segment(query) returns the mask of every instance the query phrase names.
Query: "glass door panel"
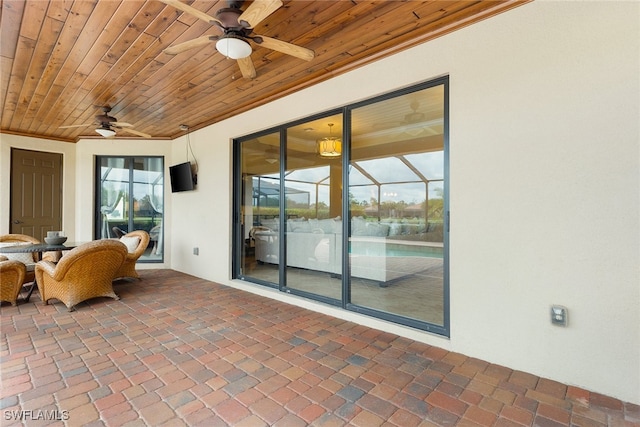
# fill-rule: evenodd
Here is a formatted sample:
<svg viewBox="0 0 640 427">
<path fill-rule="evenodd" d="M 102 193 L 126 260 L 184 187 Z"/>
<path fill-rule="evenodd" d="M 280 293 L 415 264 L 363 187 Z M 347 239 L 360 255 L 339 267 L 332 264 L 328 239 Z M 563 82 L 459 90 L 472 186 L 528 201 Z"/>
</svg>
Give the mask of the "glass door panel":
<svg viewBox="0 0 640 427">
<path fill-rule="evenodd" d="M 108 157 L 102 156 L 97 158 L 97 188 L 98 200 L 95 237 L 99 239 L 118 238 L 130 231 L 137 230 L 144 230 L 150 234 L 150 245 L 139 259 L 140 262 L 151 261 L 161 262 L 163 258 L 163 211 L 164 189 L 164 160 L 160 157 Z"/>
<path fill-rule="evenodd" d="M 99 178 L 100 204 L 99 209 L 99 232 L 97 238 L 102 239 L 118 237 L 119 230 L 127 230 L 129 217 L 127 208 L 129 197 L 129 162 L 124 158 L 111 158 L 103 157 L 98 160 L 100 165 Z"/>
<path fill-rule="evenodd" d="M 444 86 L 440 85 L 387 99 L 352 110 L 352 132 L 349 174 L 350 213 L 351 229 L 349 238 L 350 302 L 358 306 L 389 314 L 441 326 L 445 325 L 444 254 L 443 217 L 444 213 Z"/>
<path fill-rule="evenodd" d="M 342 131 L 342 113 L 311 121 L 287 128 L 286 172 L 284 176 L 286 223 L 286 285 L 288 289 L 327 299 L 340 301 L 342 297 L 342 223 L 341 219 L 342 205 L 342 159 L 341 155 Z M 332 156 L 322 156 L 319 152 L 322 148 L 331 151 Z"/>
<path fill-rule="evenodd" d="M 150 247 L 140 259 L 162 259 L 163 251 L 163 161 L 159 158 L 133 158 L 132 185 L 133 205 L 131 211 L 133 230 L 143 230 L 148 232 L 150 237 Z"/>
<path fill-rule="evenodd" d="M 241 229 L 242 239 L 240 263 L 240 274 L 245 277 L 250 277 L 275 286 L 279 285 L 280 241 L 279 235 L 280 225 L 280 138 L 279 133 L 273 133 L 242 142 L 240 149 L 241 171 Z"/>
</svg>

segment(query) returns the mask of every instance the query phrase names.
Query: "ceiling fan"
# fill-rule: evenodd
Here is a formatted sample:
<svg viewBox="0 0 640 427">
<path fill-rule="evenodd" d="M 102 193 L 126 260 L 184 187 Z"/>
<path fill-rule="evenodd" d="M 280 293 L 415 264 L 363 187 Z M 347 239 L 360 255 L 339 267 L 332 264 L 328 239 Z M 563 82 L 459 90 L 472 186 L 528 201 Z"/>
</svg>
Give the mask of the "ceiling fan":
<svg viewBox="0 0 640 427">
<path fill-rule="evenodd" d="M 147 138 L 152 138 L 151 135 L 129 128 L 134 125 L 124 122 L 118 122 L 116 118 L 108 115 L 111 110 L 111 107 L 106 106 L 102 108 L 103 114 L 95 116 L 96 122 L 100 126 L 94 130 L 105 138 L 115 137 L 116 133 L 115 129 L 121 130 L 125 132 Z M 58 128 L 64 129 L 89 126 L 96 123 L 90 123 L 88 124 L 62 126 Z"/>
<path fill-rule="evenodd" d="M 229 7 L 218 10 L 215 18 L 178 0 L 159 0 L 164 3 L 218 27 L 223 31 L 223 35 L 207 35 L 172 46 L 163 51 L 168 54 L 174 55 L 196 47 L 204 46 L 215 41 L 216 49 L 226 57 L 237 60 L 241 72 L 244 78 L 251 79 L 256 78 L 256 72 L 253 62 L 250 57 L 252 50 L 249 40 L 267 48 L 308 61 L 314 58 L 315 54 L 312 50 L 265 36 L 252 34 L 253 28 L 283 5 L 282 0 L 253 0 L 244 12 L 240 8 L 243 2 L 239 0 L 228 0 Z"/>
</svg>

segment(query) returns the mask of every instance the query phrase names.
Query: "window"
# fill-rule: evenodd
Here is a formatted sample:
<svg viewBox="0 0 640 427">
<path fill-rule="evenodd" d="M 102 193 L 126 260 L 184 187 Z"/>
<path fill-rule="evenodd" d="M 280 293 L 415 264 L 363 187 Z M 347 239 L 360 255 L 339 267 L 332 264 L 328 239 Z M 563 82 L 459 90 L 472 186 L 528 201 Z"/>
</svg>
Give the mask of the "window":
<svg viewBox="0 0 640 427">
<path fill-rule="evenodd" d="M 445 335 L 449 334 L 448 247 L 446 216 L 448 208 L 447 153 L 447 111 L 448 79 L 444 78 L 273 129 L 235 141 L 236 193 L 240 195 L 234 203 L 239 220 L 234 229 L 235 237 L 234 277 L 254 282 L 358 312 Z M 322 148 L 331 151 L 331 156 L 319 155 Z"/>
<path fill-rule="evenodd" d="M 150 245 L 140 258 L 138 262 L 163 262 L 163 227 L 164 163 L 162 157 L 117 157 L 99 156 L 96 160 L 96 217 L 94 234 L 96 239 L 116 238 L 130 231 L 137 230 L 143 230 L 148 232 L 150 236 Z"/>
</svg>

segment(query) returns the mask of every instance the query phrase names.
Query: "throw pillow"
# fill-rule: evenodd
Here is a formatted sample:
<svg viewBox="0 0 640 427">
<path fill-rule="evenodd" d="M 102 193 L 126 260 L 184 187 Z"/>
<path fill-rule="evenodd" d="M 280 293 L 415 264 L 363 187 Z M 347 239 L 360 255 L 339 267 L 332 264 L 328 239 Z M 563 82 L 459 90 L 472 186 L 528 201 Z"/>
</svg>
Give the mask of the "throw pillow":
<svg viewBox="0 0 640 427">
<path fill-rule="evenodd" d="M 14 246 L 23 245 L 28 245 L 32 243 L 28 242 L 0 242 L 0 254 L 5 256 L 9 260 L 14 260 L 19 261 L 27 265 L 34 264 L 34 259 L 32 253 L 8 253 L 2 252 L 2 247 Z"/>
<path fill-rule="evenodd" d="M 140 238 L 136 236 L 124 236 L 120 238 L 120 241 L 127 246 L 127 249 L 129 253 L 134 253 L 137 248 L 139 244 L 140 240 Z"/>
</svg>

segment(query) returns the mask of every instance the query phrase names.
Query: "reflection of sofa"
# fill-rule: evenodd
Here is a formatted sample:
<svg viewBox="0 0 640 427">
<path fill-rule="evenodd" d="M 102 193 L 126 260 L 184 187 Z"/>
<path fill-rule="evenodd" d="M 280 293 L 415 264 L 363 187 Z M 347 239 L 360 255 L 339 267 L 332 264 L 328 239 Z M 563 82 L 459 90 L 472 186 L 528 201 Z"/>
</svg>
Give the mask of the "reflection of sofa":
<svg viewBox="0 0 640 427">
<path fill-rule="evenodd" d="M 341 249 L 337 246 L 340 244 L 335 233 L 328 234 L 300 232 L 288 232 L 287 236 L 288 258 L 288 266 L 327 272 L 338 274 L 341 270 Z M 279 264 L 279 247 L 278 232 L 272 231 L 259 231 L 254 234 L 256 261 L 263 263 Z"/>
<path fill-rule="evenodd" d="M 390 223 L 367 222 L 354 217 L 351 224 L 350 255 L 351 275 L 384 283 L 407 275 L 416 273 L 442 261 L 437 252 L 441 253 L 442 241 L 426 242 L 427 226 L 417 224 L 405 234 L 389 234 L 393 227 Z M 342 273 L 342 222 L 337 219 L 318 220 L 314 219 L 306 220 L 287 220 L 287 266 L 338 274 Z M 277 219 L 263 222 L 262 226 L 268 226 L 271 230 L 259 230 L 254 232 L 256 260 L 261 263 L 278 264 L 280 260 L 279 253 L 279 236 Z M 436 239 L 437 234 L 442 235 L 441 228 L 439 234 L 435 229 L 432 238 Z M 429 250 L 434 252 L 431 257 L 424 252 Z M 400 231 L 400 227 L 395 228 Z"/>
</svg>

